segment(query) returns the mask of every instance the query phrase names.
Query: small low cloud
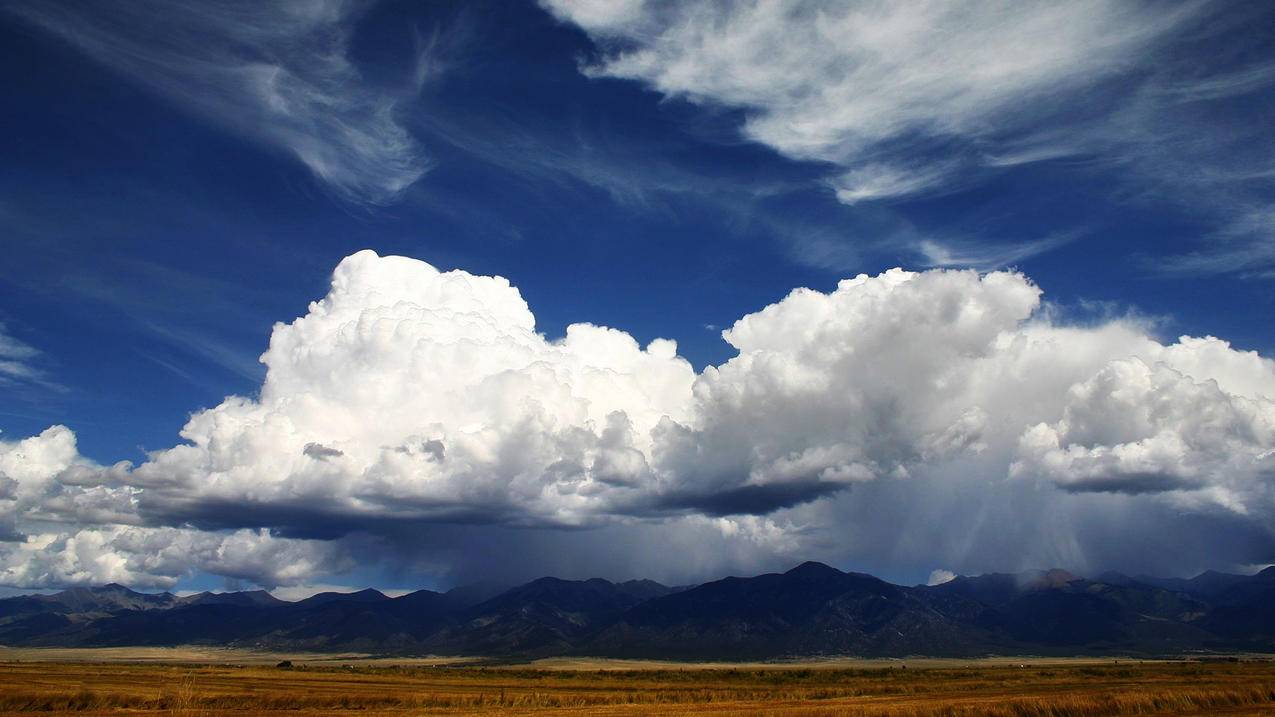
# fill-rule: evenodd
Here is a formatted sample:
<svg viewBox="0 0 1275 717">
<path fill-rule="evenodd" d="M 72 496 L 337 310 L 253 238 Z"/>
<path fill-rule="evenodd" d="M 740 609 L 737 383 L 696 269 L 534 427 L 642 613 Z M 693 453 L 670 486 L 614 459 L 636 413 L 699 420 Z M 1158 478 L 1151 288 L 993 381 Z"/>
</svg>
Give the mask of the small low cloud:
<svg viewBox="0 0 1275 717">
<path fill-rule="evenodd" d="M 941 585 L 956 579 L 957 575 L 952 571 L 944 569 L 935 569 L 929 574 L 926 585 L 933 586 Z"/>
</svg>

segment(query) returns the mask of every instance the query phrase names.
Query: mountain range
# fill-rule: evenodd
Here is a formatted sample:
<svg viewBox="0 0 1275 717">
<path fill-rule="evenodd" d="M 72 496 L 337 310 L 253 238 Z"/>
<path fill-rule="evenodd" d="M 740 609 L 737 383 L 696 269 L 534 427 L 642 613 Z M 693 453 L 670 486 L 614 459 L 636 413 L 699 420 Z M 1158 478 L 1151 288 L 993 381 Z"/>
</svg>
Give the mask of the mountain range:
<svg viewBox="0 0 1275 717">
<path fill-rule="evenodd" d="M 372 589 L 351 593 L 320 593 L 296 602 L 284 602 L 263 591 L 177 595 L 140 593 L 118 585 L 71 589 L 51 595 L 27 595 L 0 600 L 0 644 L 12 646 L 126 646 L 195 644 L 277 649 L 510 657 L 566 655 L 700 659 L 763 659 L 803 656 L 972 656 L 994 654 L 1175 654 L 1191 652 L 1275 651 L 1275 567 L 1250 576 L 1208 572 L 1187 580 L 1105 573 L 1091 580 L 1059 570 L 960 577 L 936 586 L 903 586 L 809 561 L 786 572 L 724 579 L 689 587 L 670 587 L 651 581 L 565 580 L 549 577 L 504 590 L 490 585 L 465 586 L 443 593 L 423 590 L 392 598 Z"/>
</svg>

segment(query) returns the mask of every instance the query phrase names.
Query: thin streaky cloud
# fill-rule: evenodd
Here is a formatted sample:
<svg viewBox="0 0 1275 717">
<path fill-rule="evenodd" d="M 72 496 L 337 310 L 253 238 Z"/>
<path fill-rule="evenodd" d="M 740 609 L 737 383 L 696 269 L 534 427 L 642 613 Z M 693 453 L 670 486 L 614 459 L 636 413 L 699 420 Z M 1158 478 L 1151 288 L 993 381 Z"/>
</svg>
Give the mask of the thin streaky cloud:
<svg viewBox="0 0 1275 717">
<path fill-rule="evenodd" d="M 1188 102 L 1213 100 L 1241 95 L 1260 90 L 1275 81 L 1275 61 L 1205 78 L 1170 83 L 1156 89 L 1156 92 L 1178 101 Z"/>
<path fill-rule="evenodd" d="M 857 206 L 929 198 L 963 189 L 1028 164 L 1063 162 L 1078 172 L 1104 172 L 1122 182 L 1122 199 L 1186 205 L 1219 228 L 1197 251 L 1168 265 L 1206 273 L 1261 272 L 1269 254 L 1261 240 L 1216 243 L 1215 237 L 1232 233 L 1233 216 L 1251 202 L 1254 183 L 1268 180 L 1275 155 L 1260 133 L 1271 105 L 1263 98 L 1239 103 L 1275 83 L 1275 63 L 1253 60 L 1255 48 L 1235 42 L 1229 50 L 1203 57 L 1183 49 L 1207 34 L 1242 25 L 1248 10 L 1204 2 L 1161 4 L 1091 0 L 1062 4 L 1038 2 L 919 3 L 897 4 L 784 1 L 725 4 L 707 2 L 598 4 L 582 0 L 541 0 L 552 15 L 585 31 L 598 50 L 580 66 L 589 77 L 638 81 L 666 96 L 742 111 L 741 134 L 790 158 L 829 164 L 827 184 L 841 202 Z M 950 251 L 930 257 L 943 266 L 962 253 Z M 1031 241 L 1016 251 L 1030 255 L 1039 245 Z"/>
<path fill-rule="evenodd" d="M 851 181 L 838 195 L 850 202 L 909 195 L 955 177 L 968 162 L 965 150 L 1011 132 L 1033 131 L 1045 119 L 1068 110 L 1075 94 L 1147 61 L 1151 49 L 1201 9 L 1201 3 L 1184 3 L 1172 9 L 1098 0 L 1065 4 L 1026 2 L 872 4 L 796 2 L 644 4 L 618 4 L 607 11 L 592 3 L 573 0 L 545 0 L 544 5 L 559 18 L 578 25 L 601 46 L 601 58 L 582 67 L 589 75 L 641 81 L 669 96 L 745 109 L 742 134 L 795 159 L 829 162 L 847 168 Z M 918 153 L 937 154 L 945 161 L 919 167 L 908 159 Z"/>
<path fill-rule="evenodd" d="M 1057 234 L 1025 242 L 998 245 L 986 242 L 970 241 L 952 241 L 944 242 L 931 239 L 924 239 L 918 242 L 917 249 L 924 258 L 924 265 L 930 267 L 970 267 L 982 270 L 988 270 L 1002 268 L 1055 249 L 1074 241 L 1080 236 L 1076 232 Z"/>
<path fill-rule="evenodd" d="M 377 88 L 365 80 L 346 52 L 350 35 L 365 3 L 332 0 L 304 3 L 231 2 L 225 3 L 143 1 L 111 5 L 64 2 L 33 2 L 6 5 L 4 9 L 61 38 L 90 57 L 206 119 L 299 160 L 335 195 L 354 204 L 388 205 L 427 171 L 430 163 L 423 149 L 399 122 L 399 106 L 409 92 Z"/>
<path fill-rule="evenodd" d="M 1184 276 L 1206 274 L 1241 274 L 1256 278 L 1268 278 L 1275 269 L 1275 208 L 1259 208 L 1244 212 L 1229 224 L 1208 237 L 1208 248 L 1190 253 L 1144 258 L 1144 264 L 1154 272 L 1169 276 Z"/>
<path fill-rule="evenodd" d="M 955 170 L 950 163 L 940 163 L 921 168 L 906 168 L 885 164 L 864 164 L 828 181 L 838 200 L 846 204 L 856 204 L 860 202 L 910 196 L 924 192 L 947 183 L 950 173 Z"/>
<path fill-rule="evenodd" d="M 41 351 L 13 336 L 4 323 L 0 323 L 0 389 L 13 389 L 20 390 L 43 389 L 47 391 L 66 392 L 66 388 L 48 376 L 48 372 L 36 364 L 41 356 Z"/>
</svg>

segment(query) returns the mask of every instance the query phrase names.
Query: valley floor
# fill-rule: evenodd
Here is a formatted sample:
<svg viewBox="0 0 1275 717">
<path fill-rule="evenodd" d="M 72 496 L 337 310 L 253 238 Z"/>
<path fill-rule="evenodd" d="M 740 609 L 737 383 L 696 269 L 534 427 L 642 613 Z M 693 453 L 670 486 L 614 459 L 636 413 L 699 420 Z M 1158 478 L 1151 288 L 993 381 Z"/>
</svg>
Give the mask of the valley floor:
<svg viewBox="0 0 1275 717">
<path fill-rule="evenodd" d="M 112 715 L 137 714 L 204 716 L 259 714 L 304 717 L 358 713 L 364 715 L 464 714 L 545 715 L 634 715 L 651 714 L 906 717 L 1029 716 L 1072 717 L 1124 714 L 1187 715 L 1254 715 L 1275 713 L 1275 661 L 1245 659 L 1236 662 L 1071 660 L 1010 658 L 982 661 L 844 661 L 775 665 L 721 665 L 572 660 L 552 660 L 530 665 L 461 665 L 451 661 L 361 659 L 355 655 L 294 655 L 174 648 L 164 652 L 146 651 L 99 653 L 97 662 L 76 662 L 74 652 L 3 651 L 0 660 L 0 714 Z M 294 659 L 292 668 L 274 667 L 275 659 Z"/>
</svg>

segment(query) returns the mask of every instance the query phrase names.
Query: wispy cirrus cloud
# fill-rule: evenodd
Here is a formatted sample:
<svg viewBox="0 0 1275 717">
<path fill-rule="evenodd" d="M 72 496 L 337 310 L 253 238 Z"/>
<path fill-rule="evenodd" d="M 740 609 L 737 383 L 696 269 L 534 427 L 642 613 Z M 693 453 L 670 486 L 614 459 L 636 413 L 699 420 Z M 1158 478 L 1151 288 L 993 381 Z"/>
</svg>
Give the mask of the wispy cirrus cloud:
<svg viewBox="0 0 1275 717">
<path fill-rule="evenodd" d="M 8 334 L 5 326 L 0 323 L 0 377 L 9 380 L 24 380 L 33 377 L 36 373 L 29 363 L 38 353 L 34 348 L 14 338 Z"/>
<path fill-rule="evenodd" d="M 1187 3 L 1171 10 L 1100 0 L 1062 4 L 1037 2 L 940 3 L 698 2 L 672 4 L 624 3 L 603 6 L 577 0 L 545 0 L 548 10 L 582 28 L 602 46 L 602 58 L 583 69 L 593 75 L 643 81 L 664 94 L 706 104 L 722 104 L 745 109 L 744 135 L 795 159 L 822 161 L 848 169 L 831 182 L 843 202 L 898 198 L 936 188 L 977 162 L 979 149 L 1012 133 L 1032 132 L 1043 116 L 1065 112 L 1074 93 L 1127 70 L 1141 60 L 1147 48 L 1179 26 L 1199 6 Z M 918 154 L 941 159 L 919 163 Z"/>
<path fill-rule="evenodd" d="M 399 104 L 420 87 L 384 88 L 367 83 L 346 52 L 351 32 L 366 3 L 343 0 L 312 0 L 304 2 L 212 2 L 144 0 L 112 5 L 53 1 L 9 3 L 3 8 L 59 37 L 96 60 L 194 113 L 263 145 L 288 154 L 305 165 L 324 186 L 343 199 L 357 204 L 378 205 L 390 203 L 427 171 L 430 163 L 422 148 L 397 119 Z"/>
<path fill-rule="evenodd" d="M 741 134 L 790 158 L 828 165 L 826 184 L 839 201 L 859 207 L 942 195 L 1030 165 L 1064 160 L 1076 171 L 1094 170 L 1120 183 L 1114 200 L 1170 205 L 1216 226 L 1198 250 L 1163 262 L 1168 272 L 1269 274 L 1270 241 L 1266 233 L 1239 231 L 1268 192 L 1275 174 L 1275 152 L 1261 135 L 1272 107 L 1268 90 L 1275 81 L 1275 64 L 1262 60 L 1264 37 L 1250 29 L 1270 22 L 1261 7 L 1189 1 L 1172 5 L 1094 0 L 1061 4 L 1044 2 L 893 3 L 768 0 L 741 3 L 541 0 L 551 14 L 584 30 L 600 52 L 581 66 L 586 75 L 639 81 L 664 95 L 701 105 L 742 110 Z M 1030 254 L 1040 241 L 1017 247 L 988 243 L 946 248 L 920 249 L 934 264 L 951 264 L 966 254 L 976 258 Z"/>
<path fill-rule="evenodd" d="M 0 388 L 11 387 L 27 387 L 36 386 L 57 390 L 65 390 L 62 386 L 50 379 L 45 371 L 36 365 L 41 352 L 34 347 L 12 336 L 4 323 L 0 323 Z"/>
<path fill-rule="evenodd" d="M 1145 259 L 1146 264 L 1153 270 L 1166 275 L 1235 274 L 1267 278 L 1275 277 L 1275 207 L 1260 207 L 1243 211 L 1228 224 L 1207 237 L 1208 247 L 1193 252 Z"/>
<path fill-rule="evenodd" d="M 1061 233 L 1015 244 L 994 247 L 975 241 L 940 242 L 929 239 L 919 240 L 918 249 L 924 258 L 926 266 L 937 267 L 970 267 L 986 270 L 1004 267 L 1062 246 L 1076 239 L 1078 235 L 1074 233 Z"/>
</svg>

